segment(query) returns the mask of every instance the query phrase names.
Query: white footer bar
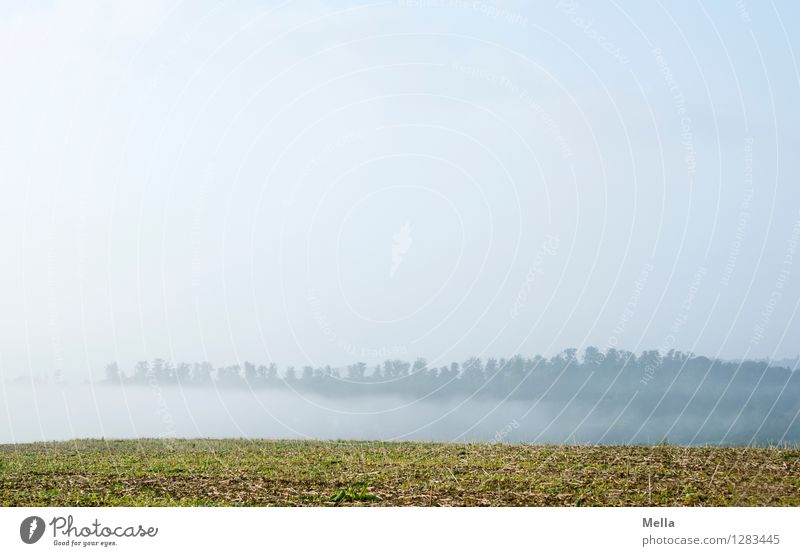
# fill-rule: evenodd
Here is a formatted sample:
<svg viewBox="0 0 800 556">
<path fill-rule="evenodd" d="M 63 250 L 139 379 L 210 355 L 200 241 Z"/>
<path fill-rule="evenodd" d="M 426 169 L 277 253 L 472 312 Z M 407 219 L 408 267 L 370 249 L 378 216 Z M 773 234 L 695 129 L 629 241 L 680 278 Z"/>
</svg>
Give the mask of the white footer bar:
<svg viewBox="0 0 800 556">
<path fill-rule="evenodd" d="M 800 554 L 800 508 L 336 508 L 0 508 L 0 554 L 171 554 L 279 554 L 374 555 L 443 554 L 543 554 L 564 552 L 580 554 L 664 554 L 685 553 L 708 554 Z"/>
</svg>

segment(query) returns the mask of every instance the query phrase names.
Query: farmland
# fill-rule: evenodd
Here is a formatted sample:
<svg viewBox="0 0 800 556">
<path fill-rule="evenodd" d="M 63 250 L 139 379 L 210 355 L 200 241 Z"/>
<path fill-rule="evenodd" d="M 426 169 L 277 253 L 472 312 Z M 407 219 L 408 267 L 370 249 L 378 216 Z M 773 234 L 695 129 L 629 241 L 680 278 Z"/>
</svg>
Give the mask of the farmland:
<svg viewBox="0 0 800 556">
<path fill-rule="evenodd" d="M 191 440 L 98 440 L 0 445 L 0 506 L 340 506 L 359 505 L 412 506 L 800 506 L 800 449 L 793 447 L 770 448 L 647 446 L 578 446 L 345 441 Z"/>
</svg>

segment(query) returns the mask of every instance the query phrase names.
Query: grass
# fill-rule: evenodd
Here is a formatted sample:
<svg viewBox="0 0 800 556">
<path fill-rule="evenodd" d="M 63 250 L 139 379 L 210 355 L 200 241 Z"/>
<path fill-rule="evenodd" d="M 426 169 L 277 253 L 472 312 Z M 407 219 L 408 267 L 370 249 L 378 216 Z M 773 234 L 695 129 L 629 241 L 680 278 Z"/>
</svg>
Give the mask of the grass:
<svg viewBox="0 0 800 556">
<path fill-rule="evenodd" d="M 0 445 L 0 506 L 269 506 L 333 506 L 354 505 L 421 506 L 800 506 L 800 448 L 679 447 L 670 445 L 618 447 L 384 442 L 251 441 L 245 440 L 136 440 L 120 441 L 82 440 L 73 442 Z"/>
<path fill-rule="evenodd" d="M 357 484 L 347 488 L 339 490 L 331 499 L 334 503 L 343 503 L 357 501 L 380 501 L 379 497 L 368 492 L 368 485 L 361 483 L 357 483 Z"/>
</svg>

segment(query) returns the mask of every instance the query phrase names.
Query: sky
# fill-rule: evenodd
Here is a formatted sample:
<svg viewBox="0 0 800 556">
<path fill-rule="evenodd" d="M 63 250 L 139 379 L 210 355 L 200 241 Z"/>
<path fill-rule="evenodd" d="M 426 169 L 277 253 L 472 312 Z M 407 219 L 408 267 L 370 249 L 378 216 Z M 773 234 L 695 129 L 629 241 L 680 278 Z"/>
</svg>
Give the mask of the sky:
<svg viewBox="0 0 800 556">
<path fill-rule="evenodd" d="M 138 359 L 209 360 L 221 366 L 247 360 L 300 366 L 426 358 L 435 365 L 476 356 L 553 355 L 566 348 L 674 349 L 730 359 L 791 357 L 799 352 L 800 258 L 800 75 L 797 58 L 800 10 L 794 2 L 594 2 L 392 1 L 388 2 L 66 1 L 5 2 L 0 9 L 0 341 L 0 373 L 4 377 L 52 374 L 56 369 L 75 379 L 99 378 L 109 360 L 128 370 Z"/>
</svg>

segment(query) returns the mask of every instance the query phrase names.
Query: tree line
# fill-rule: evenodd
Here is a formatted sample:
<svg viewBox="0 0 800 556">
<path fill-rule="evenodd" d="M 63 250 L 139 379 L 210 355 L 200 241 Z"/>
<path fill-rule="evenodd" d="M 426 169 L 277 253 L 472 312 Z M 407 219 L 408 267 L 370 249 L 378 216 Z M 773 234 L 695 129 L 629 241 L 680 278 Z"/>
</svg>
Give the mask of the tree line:
<svg viewBox="0 0 800 556">
<path fill-rule="evenodd" d="M 723 394 L 730 390 L 752 392 L 767 389 L 774 393 L 786 391 L 800 393 L 800 374 L 788 368 L 772 366 L 766 361 L 725 361 L 674 350 L 662 354 L 653 349 L 637 354 L 612 348 L 605 351 L 590 346 L 580 352 L 576 349 L 566 349 L 552 357 L 515 355 L 509 358 L 489 358 L 471 357 L 464 361 L 439 366 L 420 358 L 412 362 L 394 359 L 375 365 L 358 362 L 343 367 L 319 366 L 287 367 L 281 370 L 275 363 L 257 364 L 252 362 L 216 367 L 208 362 L 182 363 L 174 364 L 163 359 L 137 362 L 132 369 L 123 370 L 115 363 L 110 363 L 105 369 L 105 381 L 109 383 L 140 385 L 149 384 L 257 389 L 262 388 L 285 388 L 336 396 L 388 394 L 419 397 L 424 396 L 466 395 L 520 399 L 532 399 L 545 394 L 555 397 L 602 391 L 612 397 L 626 392 L 641 391 L 652 393 L 666 390 Z"/>
</svg>

